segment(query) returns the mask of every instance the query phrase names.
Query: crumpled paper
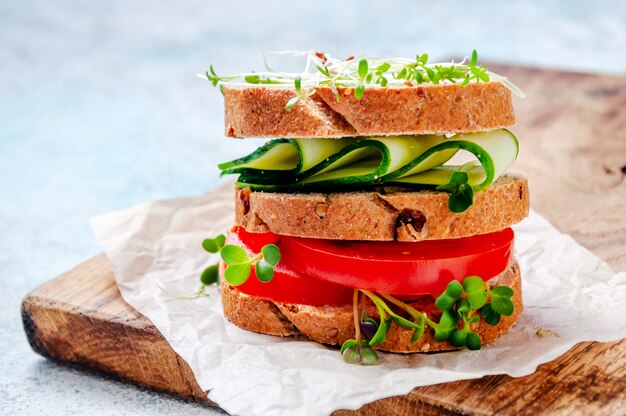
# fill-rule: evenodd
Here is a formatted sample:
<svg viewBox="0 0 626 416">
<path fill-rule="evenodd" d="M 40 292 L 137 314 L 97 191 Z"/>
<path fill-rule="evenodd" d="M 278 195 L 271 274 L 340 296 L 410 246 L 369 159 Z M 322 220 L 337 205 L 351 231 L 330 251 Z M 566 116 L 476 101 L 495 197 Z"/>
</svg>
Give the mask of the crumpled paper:
<svg viewBox="0 0 626 416">
<path fill-rule="evenodd" d="M 233 222 L 232 192 L 220 191 L 200 197 L 151 202 L 95 218 L 91 225 L 110 261 L 118 286 L 125 301 L 149 318 L 176 351 L 190 366 L 201 388 L 209 392 L 209 398 L 233 415 L 326 415 L 337 409 L 356 409 L 367 403 L 381 398 L 408 393 L 415 387 L 498 374 L 519 377 L 533 373 L 540 364 L 551 361 L 582 341 L 611 341 L 626 337 L 626 272 L 615 274 L 608 265 L 574 241 L 570 236 L 561 233 L 535 212 L 514 228 L 516 233 L 516 255 L 522 269 L 525 311 L 514 328 L 502 338 L 480 350 L 408 355 L 381 354 L 381 364 L 376 366 L 357 366 L 344 363 L 338 351 L 313 342 L 268 336 L 244 331 L 225 320 L 222 314 L 218 288 L 207 288 L 208 296 L 193 296 L 199 290 L 199 276 L 204 267 L 215 261 L 201 247 L 202 240 L 226 231 Z M 537 329 L 552 331 L 553 335 L 538 337 Z"/>
</svg>

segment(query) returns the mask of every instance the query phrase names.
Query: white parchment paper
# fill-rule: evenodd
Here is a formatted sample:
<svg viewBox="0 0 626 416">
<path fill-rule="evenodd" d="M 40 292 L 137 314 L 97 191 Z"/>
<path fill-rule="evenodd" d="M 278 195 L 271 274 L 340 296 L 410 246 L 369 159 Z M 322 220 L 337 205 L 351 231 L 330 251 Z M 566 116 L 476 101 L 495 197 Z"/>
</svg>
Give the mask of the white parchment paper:
<svg viewBox="0 0 626 416">
<path fill-rule="evenodd" d="M 215 193 L 201 197 L 152 202 L 102 216 L 92 220 L 92 227 L 110 260 L 121 294 L 127 302 L 151 320 L 175 350 L 190 366 L 201 388 L 209 391 L 209 398 L 230 413 L 240 415 L 326 415 L 337 409 L 356 409 L 364 404 L 381 398 L 408 393 L 414 387 L 504 373 L 516 377 L 533 373 L 540 364 L 553 360 L 581 341 L 609 341 L 626 338 L 626 272 L 615 274 L 610 267 L 567 235 L 561 233 L 535 212 L 516 227 L 516 251 L 523 277 L 525 311 L 515 327 L 502 338 L 480 350 L 408 355 L 381 354 L 381 365 L 365 367 L 345 364 L 337 351 L 313 342 L 262 335 L 241 330 L 224 319 L 217 288 L 210 288 L 208 297 L 191 297 L 199 289 L 199 273 L 212 261 L 201 247 L 201 240 L 226 231 L 232 224 L 232 195 L 221 196 Z M 537 327 L 553 331 L 557 336 L 536 336 Z"/>
</svg>

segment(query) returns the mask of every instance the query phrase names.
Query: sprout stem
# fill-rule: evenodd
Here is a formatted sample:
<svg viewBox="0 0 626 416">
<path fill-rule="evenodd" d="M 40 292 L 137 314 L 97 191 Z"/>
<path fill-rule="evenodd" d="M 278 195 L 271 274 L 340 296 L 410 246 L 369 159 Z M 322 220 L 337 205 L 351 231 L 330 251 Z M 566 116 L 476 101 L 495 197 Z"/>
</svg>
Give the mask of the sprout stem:
<svg viewBox="0 0 626 416">
<path fill-rule="evenodd" d="M 353 295 L 353 310 L 355 330 L 355 337 L 357 345 L 357 349 L 360 356 L 361 339 L 361 335 L 359 317 L 358 308 L 359 302 L 359 291 L 355 288 Z"/>
<path fill-rule="evenodd" d="M 437 327 L 437 323 L 436 323 L 431 320 L 424 314 L 411 307 L 411 306 L 403 302 L 396 298 L 391 295 L 379 293 L 379 295 L 400 308 L 404 310 L 416 320 L 420 319 L 420 318 L 424 317 L 426 323 L 433 328 Z"/>
</svg>

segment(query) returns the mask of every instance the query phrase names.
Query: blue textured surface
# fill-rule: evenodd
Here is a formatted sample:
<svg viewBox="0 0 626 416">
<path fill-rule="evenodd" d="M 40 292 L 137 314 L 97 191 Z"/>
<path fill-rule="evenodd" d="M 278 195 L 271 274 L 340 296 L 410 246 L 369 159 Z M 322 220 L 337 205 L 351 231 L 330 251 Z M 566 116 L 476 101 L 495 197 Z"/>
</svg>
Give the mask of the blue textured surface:
<svg viewBox="0 0 626 416">
<path fill-rule="evenodd" d="M 223 140 L 222 104 L 220 94 L 194 75 L 214 63 L 221 72 L 260 68 L 260 50 L 316 48 L 341 56 L 363 53 L 382 56 L 410 56 L 425 50 L 434 58 L 466 55 L 475 47 L 486 60 L 579 70 L 624 73 L 626 69 L 626 3 L 619 1 L 492 2 L 486 1 L 422 2 L 318 1 L 296 6 L 294 2 L 228 2 L 188 1 L 166 2 L 114 0 L 97 2 L 8 0 L 0 3 L 0 409 L 2 414 L 146 414 L 212 414 L 212 410 L 43 360 L 30 350 L 23 334 L 19 312 L 19 301 L 29 290 L 99 252 L 99 247 L 88 226 L 90 217 L 147 200 L 201 194 L 218 184 L 215 164 L 251 149 L 256 143 Z"/>
</svg>

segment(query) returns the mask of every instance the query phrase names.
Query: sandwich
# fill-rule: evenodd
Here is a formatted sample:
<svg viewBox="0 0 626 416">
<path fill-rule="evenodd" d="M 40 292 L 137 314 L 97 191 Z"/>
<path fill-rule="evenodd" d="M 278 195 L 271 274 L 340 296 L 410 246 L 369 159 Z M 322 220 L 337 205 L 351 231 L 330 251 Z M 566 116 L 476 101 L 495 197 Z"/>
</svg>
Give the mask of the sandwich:
<svg viewBox="0 0 626 416">
<path fill-rule="evenodd" d="M 529 208 L 528 183 L 522 175 L 506 172 L 518 156 L 518 140 L 509 129 L 515 122 L 511 93 L 522 94 L 511 82 L 479 65 L 476 50 L 461 62 L 429 63 L 427 54 L 417 55 L 415 59 L 354 57 L 338 60 L 327 54 L 313 51 L 296 53 L 307 61 L 302 73 L 287 73 L 270 70 L 219 77 L 212 66 L 205 76 L 215 86 L 219 86 L 224 98 L 226 136 L 234 138 L 267 138 L 267 142 L 248 155 L 218 165 L 223 175 L 237 175 L 234 194 L 235 224 L 227 234 L 203 240 L 203 248 L 212 253 L 220 252 L 221 262 L 208 266 L 200 278 L 203 284 L 219 283 L 225 318 L 242 329 L 281 337 L 301 335 L 319 343 L 338 346 L 345 362 L 372 365 L 379 361 L 378 350 L 400 353 L 444 351 L 464 348 L 475 350 L 507 333 L 523 311 L 520 268 L 514 256 L 514 233 L 510 227 L 527 216 Z"/>
</svg>

